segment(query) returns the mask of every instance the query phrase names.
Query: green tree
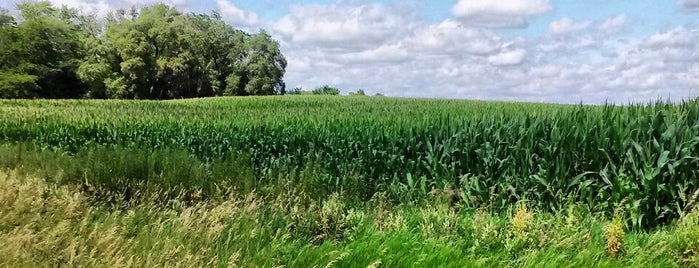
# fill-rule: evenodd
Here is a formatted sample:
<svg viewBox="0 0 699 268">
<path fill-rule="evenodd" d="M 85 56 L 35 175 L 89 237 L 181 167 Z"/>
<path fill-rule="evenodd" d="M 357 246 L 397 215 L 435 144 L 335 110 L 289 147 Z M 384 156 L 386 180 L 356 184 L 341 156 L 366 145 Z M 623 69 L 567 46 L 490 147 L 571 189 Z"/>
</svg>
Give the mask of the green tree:
<svg viewBox="0 0 699 268">
<path fill-rule="evenodd" d="M 199 67 L 202 71 L 197 79 L 193 80 L 198 96 L 219 96 L 224 95 L 227 87 L 227 78 L 234 70 L 234 60 L 238 59 L 243 50 L 243 44 L 246 33 L 236 29 L 226 24 L 218 13 L 213 13 L 212 15 L 196 14 L 188 15 L 190 21 L 193 28 L 190 35 L 192 39 L 193 48 L 198 58 L 200 66 Z"/>
<path fill-rule="evenodd" d="M 231 95 L 262 95 L 285 94 L 285 86 L 283 79 L 287 62 L 285 58 L 280 51 L 279 45 L 267 32 L 263 31 L 257 34 L 246 36 L 243 41 L 243 48 L 242 53 L 238 53 L 228 54 L 234 63 L 234 72 L 227 77 L 227 93 Z"/>
<path fill-rule="evenodd" d="M 93 45 L 78 72 L 82 80 L 91 85 L 90 97 L 150 99 L 158 99 L 188 97 L 192 77 L 197 75 L 194 72 L 200 64 L 191 47 L 193 39 L 186 37 L 191 28 L 186 16 L 175 9 L 163 4 L 141 9 L 140 12 L 119 10 L 109 17 L 106 31 Z"/>
<path fill-rule="evenodd" d="M 359 89 L 355 92 L 350 92 L 349 95 L 352 96 L 366 96 L 365 91 L 363 89 Z"/>
<path fill-rule="evenodd" d="M 91 88 L 89 95 L 93 97 L 155 99 L 199 97 L 227 95 L 264 95 L 282 93 L 284 89 L 283 78 L 286 62 L 279 49 L 278 44 L 265 33 L 249 35 L 226 24 L 217 13 L 211 15 L 195 14 L 183 14 L 171 7 L 161 4 L 128 12 L 124 10 L 118 10 L 109 17 L 106 32 L 95 41 L 77 73 Z"/>
<path fill-rule="evenodd" d="M 312 93 L 316 95 L 338 95 L 340 94 L 340 90 L 336 88 L 328 86 L 329 85 L 324 85 L 313 90 Z"/>
<path fill-rule="evenodd" d="M 10 14 L 8 9 L 4 8 L 0 8 L 0 27 L 7 26 L 15 26 L 16 24 L 15 18 Z"/>
<path fill-rule="evenodd" d="M 32 97 L 47 98 L 80 98 L 87 88 L 78 78 L 76 72 L 79 60 L 84 50 L 81 40 L 82 33 L 76 16 L 77 10 L 65 8 L 54 9 L 49 2 L 24 2 L 17 5 L 20 16 L 20 23 L 16 23 L 7 12 L 0 12 L 0 44 L 3 48 L 0 52 L 0 95 L 6 98 L 28 98 Z"/>
<path fill-rule="evenodd" d="M 107 16 L 106 24 L 102 24 L 93 16 L 81 15 L 77 9 L 55 8 L 47 1 L 21 3 L 16 6 L 19 13 L 17 21 L 7 10 L 0 9 L 0 77 L 0 98 L 111 98 L 162 99 L 233 95 L 258 95 L 283 94 L 285 90 L 283 78 L 287 63 L 279 48 L 279 44 L 265 32 L 251 35 L 227 25 L 217 13 L 210 15 L 181 13 L 176 8 L 161 4 L 140 9 L 118 10 Z"/>
</svg>

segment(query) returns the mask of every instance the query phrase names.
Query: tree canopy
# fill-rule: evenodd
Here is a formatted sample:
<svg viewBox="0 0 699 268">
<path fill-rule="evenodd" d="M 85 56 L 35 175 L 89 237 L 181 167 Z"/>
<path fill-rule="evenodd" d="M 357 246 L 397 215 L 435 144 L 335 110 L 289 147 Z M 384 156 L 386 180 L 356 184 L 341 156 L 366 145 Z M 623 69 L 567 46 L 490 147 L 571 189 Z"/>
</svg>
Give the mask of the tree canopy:
<svg viewBox="0 0 699 268">
<path fill-rule="evenodd" d="M 277 42 L 266 32 L 251 34 L 234 28 L 224 22 L 219 14 L 204 14 L 182 13 L 175 8 L 163 4 L 137 9 L 113 11 L 102 23 L 93 16 L 82 15 L 79 10 L 66 8 L 55 8 L 48 2 L 25 2 L 17 5 L 18 15 L 15 19 L 7 10 L 0 10 L 0 46 L 5 48 L 0 53 L 0 98 L 82 98 L 166 99 L 232 95 L 268 95 L 286 93 L 283 78 L 287 64 Z"/>
</svg>

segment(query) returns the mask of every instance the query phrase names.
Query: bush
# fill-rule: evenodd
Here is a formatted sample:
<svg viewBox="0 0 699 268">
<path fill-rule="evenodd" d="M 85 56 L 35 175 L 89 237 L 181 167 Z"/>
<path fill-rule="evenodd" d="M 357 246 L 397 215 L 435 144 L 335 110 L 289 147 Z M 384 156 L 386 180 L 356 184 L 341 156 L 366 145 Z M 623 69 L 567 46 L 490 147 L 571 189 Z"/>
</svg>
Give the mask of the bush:
<svg viewBox="0 0 699 268">
<path fill-rule="evenodd" d="M 316 95 L 338 95 L 340 94 L 340 90 L 336 88 L 325 85 L 326 86 L 319 87 L 313 90 L 312 93 Z"/>
</svg>

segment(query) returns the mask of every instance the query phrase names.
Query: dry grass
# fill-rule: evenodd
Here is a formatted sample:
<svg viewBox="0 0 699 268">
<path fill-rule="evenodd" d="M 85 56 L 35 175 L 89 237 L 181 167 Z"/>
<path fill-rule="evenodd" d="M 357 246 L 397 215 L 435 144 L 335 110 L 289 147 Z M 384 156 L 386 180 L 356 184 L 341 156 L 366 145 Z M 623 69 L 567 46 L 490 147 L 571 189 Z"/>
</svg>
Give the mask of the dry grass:
<svg viewBox="0 0 699 268">
<path fill-rule="evenodd" d="M 197 267 L 210 261 L 212 254 L 205 243 L 215 241 L 223 229 L 223 219 L 237 212 L 244 213 L 235 202 L 225 202 L 215 205 L 206 203 L 180 208 L 156 208 L 134 207 L 123 211 L 97 208 L 90 205 L 87 198 L 78 191 L 67 186 L 58 187 L 33 176 L 23 176 L 15 171 L 0 171 L 0 242 L 0 266 L 7 267 L 77 266 L 100 267 L 156 267 L 160 266 Z M 142 223 L 147 219 L 147 224 Z"/>
<path fill-rule="evenodd" d="M 625 233 L 623 229 L 623 224 L 620 218 L 616 218 L 605 226 L 605 236 L 606 240 L 607 252 L 612 256 L 616 256 L 622 252 L 624 244 Z"/>
</svg>

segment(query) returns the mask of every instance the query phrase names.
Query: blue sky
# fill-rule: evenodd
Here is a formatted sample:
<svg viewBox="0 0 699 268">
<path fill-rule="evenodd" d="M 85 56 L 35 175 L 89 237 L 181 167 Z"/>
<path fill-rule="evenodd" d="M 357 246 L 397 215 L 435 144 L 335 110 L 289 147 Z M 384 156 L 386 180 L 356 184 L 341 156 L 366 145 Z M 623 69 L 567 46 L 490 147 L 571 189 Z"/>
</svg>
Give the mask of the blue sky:
<svg viewBox="0 0 699 268">
<path fill-rule="evenodd" d="M 618 0 L 501 0 L 493 1 L 471 0 L 427 1 L 374 0 L 204 0 L 165 0 L 164 2 L 192 12 L 219 11 L 228 23 L 248 31 L 266 30 L 278 39 L 289 62 L 285 79 L 288 86 L 308 89 L 326 84 L 339 87 L 346 93 L 360 88 L 369 93 L 380 93 L 391 96 L 510 100 L 569 103 L 644 102 L 659 99 L 684 99 L 699 96 L 699 0 Z M 112 9 L 162 2 L 155 0 L 51 0 L 56 5 L 67 5 L 101 15 Z M 10 7 L 18 0 L 0 0 L 0 7 Z"/>
</svg>

